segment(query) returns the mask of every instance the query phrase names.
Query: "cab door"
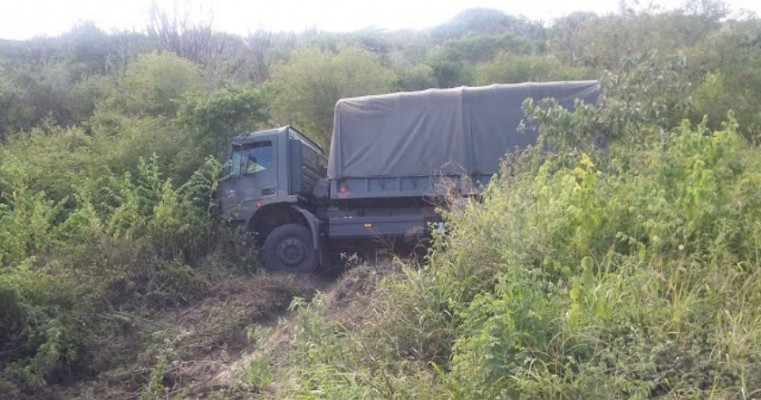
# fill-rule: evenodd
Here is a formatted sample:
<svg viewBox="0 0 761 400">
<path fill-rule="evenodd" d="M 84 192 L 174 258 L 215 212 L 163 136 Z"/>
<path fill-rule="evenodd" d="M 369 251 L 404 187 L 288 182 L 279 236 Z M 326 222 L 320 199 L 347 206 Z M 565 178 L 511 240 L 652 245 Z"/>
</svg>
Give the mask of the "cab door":
<svg viewBox="0 0 761 400">
<path fill-rule="evenodd" d="M 220 211 L 224 214 L 229 214 L 235 220 L 245 219 L 255 211 L 257 202 L 277 196 L 278 179 L 276 142 L 273 136 L 249 142 L 232 145 L 229 152 L 229 157 L 224 170 L 219 192 L 219 199 Z"/>
</svg>

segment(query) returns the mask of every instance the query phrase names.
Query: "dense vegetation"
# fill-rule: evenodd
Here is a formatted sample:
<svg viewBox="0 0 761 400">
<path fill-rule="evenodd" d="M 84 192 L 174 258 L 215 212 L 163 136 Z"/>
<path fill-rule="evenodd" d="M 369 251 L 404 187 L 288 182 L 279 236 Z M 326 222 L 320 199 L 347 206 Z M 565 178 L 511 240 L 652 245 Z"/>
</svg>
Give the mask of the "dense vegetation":
<svg viewBox="0 0 761 400">
<path fill-rule="evenodd" d="M 672 13 L 625 8 L 615 15 L 572 14 L 547 26 L 490 10 L 470 10 L 429 31 L 285 34 L 259 31 L 244 38 L 215 32 L 209 24 L 177 24 L 155 9 L 148 33 L 105 33 L 86 23 L 59 37 L 0 43 L 0 398 L 44 393 L 51 387 L 94 378 L 112 366 L 135 361 L 134 348 L 108 346 L 130 330 L 128 317 L 184 305 L 203 296 L 214 282 L 258 267 L 250 238 L 211 218 L 210 207 L 224 141 L 242 131 L 292 122 L 322 144 L 329 143 L 333 104 L 341 97 L 402 90 L 536 80 L 600 79 L 604 89 L 600 105 L 569 113 L 548 102 L 525 105 L 526 117 L 540 126 L 543 144 L 506 160 L 504 173 L 491 184 L 480 201 L 452 204 L 446 213 L 450 233 L 436 240 L 423 267 L 404 266 L 378 283 L 361 317 L 340 321 L 325 310 L 323 298 L 292 304 L 297 311 L 293 346 L 264 353 L 252 361 L 242 380 L 248 390 L 281 397 L 384 398 L 559 398 L 684 397 L 751 398 L 761 396 L 761 287 L 758 250 L 761 245 L 761 164 L 757 143 L 761 134 L 761 21 L 755 17 L 730 15 L 720 2 L 694 1 Z M 145 398 L 162 396 L 162 341 L 146 342 L 155 352 L 137 378 Z"/>
<path fill-rule="evenodd" d="M 252 371 L 272 363 L 277 382 L 250 381 L 284 397 L 331 398 L 755 398 L 761 389 L 761 327 L 758 306 L 761 299 L 758 251 L 761 189 L 757 150 L 738 134 L 736 122 L 731 116 L 722 130 L 711 131 L 703 124 L 684 123 L 666 132 L 648 123 L 638 127 L 638 138 L 618 141 L 599 151 L 586 134 L 591 131 L 606 131 L 612 121 L 595 109 L 584 109 L 571 114 L 546 104 L 528 112 L 540 120 L 553 152 L 533 150 L 522 155 L 486 193 L 483 202 L 473 202 L 447 212 L 450 234 L 438 240 L 424 268 L 402 267 L 403 272 L 380 283 L 364 317 L 345 320 L 331 318 L 317 300 L 300 308 L 295 343 L 285 359 L 273 354 L 251 364 Z"/>
</svg>

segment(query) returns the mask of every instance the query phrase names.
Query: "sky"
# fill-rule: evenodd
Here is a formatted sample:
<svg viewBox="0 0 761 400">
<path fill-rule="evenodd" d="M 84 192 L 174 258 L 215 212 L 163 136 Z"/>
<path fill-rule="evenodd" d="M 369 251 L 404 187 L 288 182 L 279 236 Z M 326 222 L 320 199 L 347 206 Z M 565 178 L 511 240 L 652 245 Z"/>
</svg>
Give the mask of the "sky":
<svg viewBox="0 0 761 400">
<path fill-rule="evenodd" d="M 163 10 L 171 14 L 175 10 L 181 15 L 189 14 L 192 19 L 207 21 L 211 17 L 214 30 L 244 35 L 259 30 L 298 32 L 314 28 L 325 31 L 344 32 L 355 31 L 370 27 L 388 30 L 428 28 L 445 22 L 463 10 L 476 7 L 498 9 L 508 14 L 523 16 L 533 20 L 547 22 L 574 11 L 592 11 L 602 15 L 619 10 L 620 0 L 381 0 L 121 0 L 0 0 L 0 38 L 22 40 L 37 36 L 57 36 L 86 21 L 94 21 L 98 27 L 107 32 L 117 31 L 143 31 L 148 23 L 149 10 L 153 1 Z M 724 0 L 734 11 L 749 10 L 761 16 L 761 0 Z M 666 8 L 681 5 L 684 0 L 661 0 L 654 3 Z M 648 0 L 631 0 L 627 3 L 646 4 Z"/>
</svg>

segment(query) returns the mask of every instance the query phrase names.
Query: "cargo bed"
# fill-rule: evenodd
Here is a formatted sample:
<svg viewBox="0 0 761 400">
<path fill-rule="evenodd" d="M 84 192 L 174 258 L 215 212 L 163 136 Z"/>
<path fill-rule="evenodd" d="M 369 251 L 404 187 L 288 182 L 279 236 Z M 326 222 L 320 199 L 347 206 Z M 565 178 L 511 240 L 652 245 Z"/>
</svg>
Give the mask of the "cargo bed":
<svg viewBox="0 0 761 400">
<path fill-rule="evenodd" d="M 476 191 L 499 171 L 500 160 L 507 153 L 535 143 L 538 133 L 534 130 L 519 134 L 518 128 L 523 118 L 521 105 L 525 99 L 531 98 L 537 101 L 551 96 L 565 107 L 572 110 L 576 98 L 588 103 L 595 103 L 599 92 L 598 81 L 574 81 L 540 83 L 498 84 L 482 87 L 465 87 L 449 89 L 436 89 L 343 99 L 336 104 L 332 139 L 328 167 L 332 199 L 366 199 L 378 197 L 411 197 L 442 194 L 442 182 L 452 182 L 463 191 Z"/>
</svg>

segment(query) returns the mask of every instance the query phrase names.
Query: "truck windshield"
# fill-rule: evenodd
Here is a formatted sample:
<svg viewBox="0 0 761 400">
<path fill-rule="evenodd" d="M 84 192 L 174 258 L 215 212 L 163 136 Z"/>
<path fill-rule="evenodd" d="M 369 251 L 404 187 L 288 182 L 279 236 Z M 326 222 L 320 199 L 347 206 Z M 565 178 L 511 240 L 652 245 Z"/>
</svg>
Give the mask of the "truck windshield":
<svg viewBox="0 0 761 400">
<path fill-rule="evenodd" d="M 233 177 L 238 177 L 244 174 L 254 174 L 266 170 L 271 167 L 272 161 L 272 145 L 270 141 L 264 141 L 244 145 L 233 149 L 230 160 L 231 171 L 230 174 Z"/>
</svg>

